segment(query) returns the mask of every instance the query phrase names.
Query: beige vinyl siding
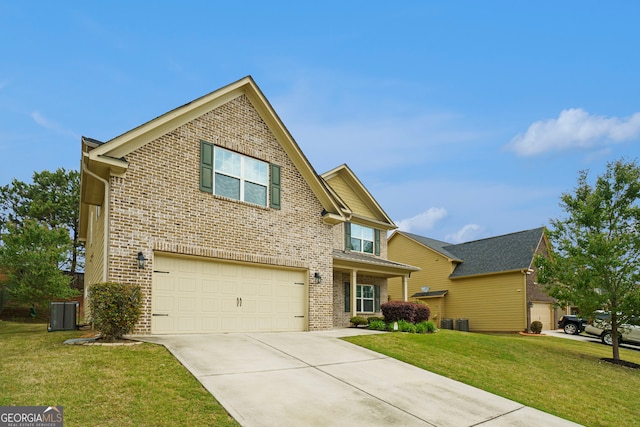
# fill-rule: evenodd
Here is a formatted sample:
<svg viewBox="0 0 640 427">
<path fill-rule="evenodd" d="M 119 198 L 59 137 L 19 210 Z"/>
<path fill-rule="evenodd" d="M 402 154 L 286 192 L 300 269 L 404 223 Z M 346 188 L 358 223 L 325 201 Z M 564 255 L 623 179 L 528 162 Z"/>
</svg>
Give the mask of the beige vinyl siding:
<svg viewBox="0 0 640 427">
<path fill-rule="evenodd" d="M 88 287 L 93 284 L 99 283 L 103 281 L 104 260 L 104 242 L 105 236 L 104 221 L 105 209 L 90 205 L 89 210 L 90 222 L 87 239 L 85 246 L 85 274 L 84 281 L 85 293 L 84 297 L 85 317 L 89 317 Z M 97 214 L 98 210 L 100 213 L 99 217 Z"/>
<path fill-rule="evenodd" d="M 100 216 L 96 216 L 98 210 L 96 206 L 90 206 L 90 223 L 86 245 L 85 282 L 88 285 L 102 282 L 103 278 L 104 254 L 104 241 L 105 237 L 104 220 L 103 216 L 105 213 L 104 209 L 100 208 Z"/>
<path fill-rule="evenodd" d="M 376 219 L 377 218 L 376 214 L 372 211 L 352 189 L 344 179 L 340 176 L 335 176 L 327 181 L 331 187 L 342 199 L 353 212 L 355 214 L 368 218 Z"/>
</svg>

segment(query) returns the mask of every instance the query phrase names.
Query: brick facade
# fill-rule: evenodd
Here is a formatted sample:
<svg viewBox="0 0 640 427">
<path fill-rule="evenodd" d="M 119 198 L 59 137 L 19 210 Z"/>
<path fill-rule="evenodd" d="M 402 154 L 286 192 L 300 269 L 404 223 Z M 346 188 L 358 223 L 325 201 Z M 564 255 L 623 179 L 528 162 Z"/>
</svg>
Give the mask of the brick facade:
<svg viewBox="0 0 640 427">
<path fill-rule="evenodd" d="M 126 156 L 129 166 L 125 177 L 111 177 L 110 205 L 109 280 L 141 285 L 145 295 L 143 313 L 135 333 L 151 333 L 151 288 L 154 251 L 159 251 L 238 261 L 256 262 L 307 269 L 311 277 L 317 271 L 323 278 L 322 283 L 309 285 L 309 330 L 327 329 L 333 327 L 332 254 L 333 233 L 330 226 L 323 223 L 321 216 L 322 206 L 283 149 L 246 96 L 243 95 L 148 143 Z M 201 140 L 277 165 L 281 167 L 282 208 L 277 210 L 228 199 L 199 191 L 199 158 Z M 141 250 L 149 261 L 144 271 L 137 268 L 136 256 Z"/>
<path fill-rule="evenodd" d="M 310 331 L 349 326 L 350 313 L 344 312 L 344 282 L 350 279 L 349 270 L 358 272 L 358 284 L 380 285 L 380 303 L 388 301 L 387 277 L 409 274 L 413 268 L 373 262 L 369 259 L 341 259 L 333 270 L 336 259 L 345 248 L 345 229 L 341 221 L 347 220 L 371 227 L 381 226 L 380 255 L 373 258 L 387 260 L 387 243 L 384 233 L 395 226 L 345 164 L 331 173 L 347 177 L 338 189 L 316 174 L 251 79 L 248 77 L 159 117 L 106 143 L 83 137 L 80 234 L 86 245 L 86 285 L 106 281 L 141 285 L 144 295 L 142 315 L 134 333 L 151 334 L 153 276 L 155 255 L 162 254 L 196 257 L 202 260 L 223 261 L 272 266 L 298 270 L 306 274 L 307 326 Z M 260 206 L 215 195 L 200 189 L 201 143 L 206 142 L 280 167 L 280 209 Z M 341 192 L 358 211 L 352 211 L 333 195 Z M 141 251 L 147 260 L 146 268 L 138 269 L 136 256 Z M 314 278 L 316 272 L 322 277 L 318 284 Z"/>
<path fill-rule="evenodd" d="M 351 278 L 349 273 L 335 272 L 333 288 L 334 314 L 333 321 L 334 327 L 345 327 L 350 325 L 351 312 L 345 311 L 345 298 L 344 287 L 345 283 L 349 283 Z M 357 274 L 357 284 L 376 285 L 380 286 L 380 305 L 388 301 L 387 284 L 387 279 L 379 277 L 370 276 L 363 274 Z M 383 316 L 380 311 L 375 313 L 356 313 L 364 317 L 377 316 Z"/>
</svg>

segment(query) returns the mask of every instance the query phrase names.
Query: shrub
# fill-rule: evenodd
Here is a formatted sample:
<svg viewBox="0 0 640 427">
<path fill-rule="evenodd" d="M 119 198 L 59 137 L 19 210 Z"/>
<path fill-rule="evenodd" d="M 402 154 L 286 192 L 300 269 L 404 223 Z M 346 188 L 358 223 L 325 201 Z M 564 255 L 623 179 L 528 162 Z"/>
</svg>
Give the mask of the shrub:
<svg viewBox="0 0 640 427">
<path fill-rule="evenodd" d="M 398 330 L 402 332 L 416 333 L 416 325 L 410 322 L 403 320 L 399 320 L 398 323 Z"/>
<path fill-rule="evenodd" d="M 427 305 L 419 303 L 415 303 L 414 310 L 414 317 L 413 322 L 417 324 L 426 321 L 428 321 L 430 316 L 430 309 Z"/>
<path fill-rule="evenodd" d="M 428 320 L 430 313 L 429 307 L 425 305 L 411 302 L 397 301 L 392 301 L 381 305 L 381 310 L 384 316 L 385 321 L 389 323 L 402 320 L 412 323 L 417 323 Z"/>
<path fill-rule="evenodd" d="M 540 321 L 533 321 L 531 324 L 530 328 L 533 333 L 537 334 L 541 333 L 543 325 L 542 324 Z"/>
<path fill-rule="evenodd" d="M 371 324 L 371 322 L 376 321 L 384 321 L 384 317 L 372 316 L 371 316 L 367 318 L 368 323 Z"/>
<path fill-rule="evenodd" d="M 369 324 L 369 329 L 375 330 L 386 331 L 387 329 L 387 324 L 383 321 L 385 320 L 371 320 Z"/>
<path fill-rule="evenodd" d="M 422 321 L 424 322 L 417 323 L 416 326 L 416 332 L 419 333 L 431 333 L 436 332 L 437 329 L 435 325 L 432 321 Z"/>
<path fill-rule="evenodd" d="M 366 325 L 369 323 L 368 322 L 367 318 L 360 316 L 355 316 L 351 318 L 350 321 L 355 327 L 357 327 L 361 325 Z"/>
<path fill-rule="evenodd" d="M 142 295 L 141 288 L 137 285 L 127 285 L 110 282 L 91 285 L 89 289 L 90 303 L 90 312 L 94 327 L 98 330 L 105 341 L 112 341 L 121 339 L 123 335 L 131 333 L 141 313 Z"/>
</svg>

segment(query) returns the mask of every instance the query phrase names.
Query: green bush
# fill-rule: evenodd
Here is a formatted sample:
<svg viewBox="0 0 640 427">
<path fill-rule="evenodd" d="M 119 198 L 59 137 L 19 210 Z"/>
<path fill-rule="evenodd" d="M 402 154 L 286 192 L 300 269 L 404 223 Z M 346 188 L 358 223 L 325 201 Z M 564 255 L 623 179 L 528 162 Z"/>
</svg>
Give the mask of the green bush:
<svg viewBox="0 0 640 427">
<path fill-rule="evenodd" d="M 376 330 L 385 331 L 387 330 L 387 326 L 386 322 L 383 321 L 385 320 L 371 320 L 369 324 L 369 329 Z"/>
<path fill-rule="evenodd" d="M 542 324 L 540 321 L 533 321 L 531 324 L 530 328 L 533 333 L 537 334 L 541 333 L 543 325 Z"/>
<path fill-rule="evenodd" d="M 369 322 L 368 322 L 367 318 L 360 316 L 355 316 L 350 319 L 350 322 L 356 327 L 363 325 L 368 325 Z"/>
<path fill-rule="evenodd" d="M 121 339 L 123 335 L 131 333 L 141 313 L 142 297 L 142 293 L 139 285 L 127 285 L 110 282 L 91 285 L 89 289 L 89 295 L 90 299 L 89 304 L 91 316 L 95 329 L 99 331 L 103 340 L 110 341 Z"/>
<path fill-rule="evenodd" d="M 402 332 L 416 333 L 416 325 L 410 322 L 403 320 L 399 320 L 398 323 L 398 330 Z"/>
<path fill-rule="evenodd" d="M 384 317 L 378 316 L 371 316 L 367 318 L 368 323 L 371 324 L 371 322 L 376 321 L 384 321 Z"/>
<path fill-rule="evenodd" d="M 432 321 L 424 321 L 417 324 L 416 325 L 416 332 L 419 333 L 431 333 L 436 332 L 437 329 L 435 325 Z"/>
</svg>

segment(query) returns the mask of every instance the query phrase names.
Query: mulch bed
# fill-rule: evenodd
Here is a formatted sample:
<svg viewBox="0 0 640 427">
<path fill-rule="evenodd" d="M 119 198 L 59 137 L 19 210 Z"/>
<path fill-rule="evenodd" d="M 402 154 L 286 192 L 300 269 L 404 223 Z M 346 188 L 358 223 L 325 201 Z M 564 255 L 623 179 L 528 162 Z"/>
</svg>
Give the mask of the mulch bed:
<svg viewBox="0 0 640 427">
<path fill-rule="evenodd" d="M 618 360 L 611 358 L 601 358 L 600 360 L 613 364 L 625 367 L 632 369 L 640 369 L 640 364 L 639 364 L 632 362 L 622 360 Z"/>
</svg>

